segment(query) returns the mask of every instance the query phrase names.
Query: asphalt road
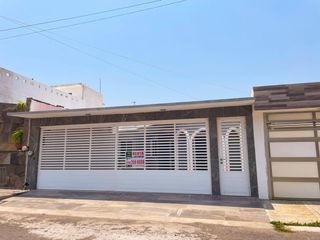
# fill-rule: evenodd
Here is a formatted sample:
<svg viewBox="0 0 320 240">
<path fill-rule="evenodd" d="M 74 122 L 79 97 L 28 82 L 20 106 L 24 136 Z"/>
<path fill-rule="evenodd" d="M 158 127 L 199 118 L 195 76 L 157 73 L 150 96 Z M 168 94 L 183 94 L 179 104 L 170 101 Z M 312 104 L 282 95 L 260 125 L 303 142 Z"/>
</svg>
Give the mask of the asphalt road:
<svg viewBox="0 0 320 240">
<path fill-rule="evenodd" d="M 261 239 L 284 240 L 288 239 L 293 240 L 295 239 L 300 240 L 319 240 L 319 233 L 308 233 L 304 232 L 294 233 L 281 233 L 271 230 L 267 230 L 238 227 L 229 227 L 217 225 L 191 224 L 162 223 L 154 222 L 115 221 L 100 219 L 93 219 L 69 217 L 38 215 L 27 215 L 7 213 L 0 213 L 0 240 L 17 240 L 21 239 L 26 240 L 62 239 L 67 240 L 150 240 L 232 240 L 257 240 Z"/>
</svg>

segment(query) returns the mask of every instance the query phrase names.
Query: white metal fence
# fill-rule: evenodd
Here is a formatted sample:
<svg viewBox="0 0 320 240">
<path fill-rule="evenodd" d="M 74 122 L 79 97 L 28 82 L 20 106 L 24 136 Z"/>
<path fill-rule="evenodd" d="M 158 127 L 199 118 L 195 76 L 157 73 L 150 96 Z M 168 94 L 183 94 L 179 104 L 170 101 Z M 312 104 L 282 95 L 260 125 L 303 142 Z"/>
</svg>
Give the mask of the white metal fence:
<svg viewBox="0 0 320 240">
<path fill-rule="evenodd" d="M 40 170 L 169 170 L 192 171 L 208 171 L 208 128 L 206 120 L 181 120 L 179 121 L 162 121 L 137 123 L 128 125 L 124 124 L 98 124 L 67 126 L 43 127 L 41 135 L 40 160 Z M 133 153 L 140 153 L 140 164 L 134 165 L 128 165 L 128 154 Z"/>
</svg>

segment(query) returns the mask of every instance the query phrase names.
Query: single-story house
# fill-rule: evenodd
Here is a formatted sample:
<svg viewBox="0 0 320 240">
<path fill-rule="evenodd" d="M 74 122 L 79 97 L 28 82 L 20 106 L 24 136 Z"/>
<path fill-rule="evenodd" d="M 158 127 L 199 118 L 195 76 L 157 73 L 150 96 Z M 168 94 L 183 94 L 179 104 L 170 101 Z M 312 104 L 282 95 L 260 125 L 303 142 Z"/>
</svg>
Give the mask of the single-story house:
<svg viewBox="0 0 320 240">
<path fill-rule="evenodd" d="M 253 97 L 232 99 L 114 107 L 32 112 L 9 113 L 10 116 L 30 119 L 30 133 L 28 143 L 29 148 L 26 179 L 31 189 L 95 190 L 110 191 L 151 192 L 224 195 L 251 196 L 263 199 L 320 199 L 320 87 L 320 83 L 293 84 L 257 87 L 253 88 Z"/>
</svg>

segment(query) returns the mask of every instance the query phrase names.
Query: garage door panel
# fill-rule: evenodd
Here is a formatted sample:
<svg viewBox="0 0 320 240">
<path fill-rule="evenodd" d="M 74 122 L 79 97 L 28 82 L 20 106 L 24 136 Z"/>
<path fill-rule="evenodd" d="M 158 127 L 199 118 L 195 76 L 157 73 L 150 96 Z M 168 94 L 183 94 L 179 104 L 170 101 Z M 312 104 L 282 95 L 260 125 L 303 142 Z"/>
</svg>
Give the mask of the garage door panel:
<svg viewBox="0 0 320 240">
<path fill-rule="evenodd" d="M 267 115 L 268 137 L 272 183 L 273 197 L 277 198 L 320 199 L 320 159 L 319 152 L 320 146 L 319 142 L 320 131 L 316 129 L 320 126 L 317 119 L 320 114 L 310 111 L 309 112 L 273 113 Z"/>
<path fill-rule="evenodd" d="M 319 183 L 315 182 L 274 182 L 273 184 L 273 188 L 274 194 L 276 197 L 287 198 L 299 198 L 303 199 L 314 198 L 320 198 L 320 192 Z"/>
<path fill-rule="evenodd" d="M 314 137 L 314 131 L 312 130 L 308 130 L 300 131 L 294 130 L 296 131 L 270 131 L 269 133 L 269 137 L 272 138 L 299 138 L 310 137 Z"/>
<path fill-rule="evenodd" d="M 273 177 L 304 177 L 306 178 L 311 177 L 319 177 L 318 171 L 318 167 L 317 162 L 273 162 L 272 165 L 272 171 Z"/>
<path fill-rule="evenodd" d="M 279 120 L 277 121 L 281 121 L 290 120 L 288 121 L 297 120 L 305 120 L 312 119 L 312 113 L 308 112 L 306 113 L 286 113 L 270 114 L 268 115 L 268 119 L 272 121 Z"/>
<path fill-rule="evenodd" d="M 293 157 L 315 157 L 317 156 L 315 143 L 313 142 L 270 142 L 270 156 L 275 158 L 278 157 L 286 157 L 284 158 Z"/>
</svg>

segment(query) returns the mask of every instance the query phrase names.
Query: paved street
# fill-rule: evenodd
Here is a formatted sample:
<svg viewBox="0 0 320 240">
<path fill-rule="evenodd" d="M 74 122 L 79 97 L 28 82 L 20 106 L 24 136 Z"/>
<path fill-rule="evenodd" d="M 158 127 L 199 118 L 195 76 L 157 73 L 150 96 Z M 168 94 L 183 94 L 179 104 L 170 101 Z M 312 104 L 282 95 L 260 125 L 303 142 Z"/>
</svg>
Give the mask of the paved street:
<svg viewBox="0 0 320 240">
<path fill-rule="evenodd" d="M 271 229 L 262 229 L 242 227 L 236 227 L 207 224 L 199 224 L 195 223 L 191 224 L 128 221 L 123 220 L 119 221 L 102 219 L 82 218 L 40 215 L 3 213 L 0 213 L 0 239 L 3 240 L 21 239 L 26 240 L 46 240 L 50 239 L 77 240 L 169 240 L 244 240 L 257 240 L 261 239 L 284 240 L 319 240 L 319 233 L 306 233 L 302 232 L 296 233 L 278 233 Z"/>
</svg>

